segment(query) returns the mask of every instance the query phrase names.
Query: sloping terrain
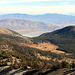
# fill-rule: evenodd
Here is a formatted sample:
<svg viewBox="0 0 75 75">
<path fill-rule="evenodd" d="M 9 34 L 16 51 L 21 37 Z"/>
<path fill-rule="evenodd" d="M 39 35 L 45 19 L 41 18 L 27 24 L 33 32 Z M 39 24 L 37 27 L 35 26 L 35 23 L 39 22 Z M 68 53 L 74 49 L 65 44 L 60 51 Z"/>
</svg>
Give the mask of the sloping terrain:
<svg viewBox="0 0 75 75">
<path fill-rule="evenodd" d="M 32 21 L 28 20 L 18 19 L 3 19 L 5 20 L 0 20 L 0 26 L 2 26 L 9 29 L 16 31 L 19 33 L 24 35 L 30 33 L 39 33 L 44 32 L 53 31 L 59 28 L 64 27 L 62 25 L 52 24 L 41 22 Z"/>
<path fill-rule="evenodd" d="M 0 34 L 5 34 L 15 36 L 22 36 L 20 34 L 16 32 L 5 28 L 1 26 L 0 27 Z"/>
<path fill-rule="evenodd" d="M 56 30 L 56 31 L 43 34 L 41 36 L 33 38 L 34 43 L 43 42 L 49 42 L 58 46 L 60 47 L 56 50 L 59 50 L 64 51 L 70 53 L 75 54 L 75 26 L 69 26 L 64 28 L 63 28 L 59 30 Z"/>
<path fill-rule="evenodd" d="M 49 51 L 43 51 L 38 49 L 25 46 L 23 46 L 16 42 L 11 41 L 6 39 L 1 39 L 0 37 L 0 64 L 1 68 L 3 66 L 10 66 L 13 70 L 13 68 L 17 69 L 18 68 L 25 68 L 29 66 L 29 67 L 33 69 L 34 68 L 35 69 L 39 69 L 46 68 L 44 69 L 52 67 L 52 64 L 53 66 L 58 60 L 58 63 L 60 59 L 62 63 L 63 60 L 65 56 L 65 60 L 66 60 L 70 59 L 72 63 L 73 60 L 74 62 L 73 58 L 72 60 L 69 58 L 64 54 L 59 54 L 53 53 Z M 41 58 L 43 59 L 39 58 L 41 57 L 45 57 L 45 59 Z M 40 57 L 38 57 L 37 53 L 38 54 L 40 54 Z M 49 60 L 47 59 L 50 58 Z M 57 61 L 56 60 L 57 58 Z"/>
<path fill-rule="evenodd" d="M 48 73 L 48 69 L 50 70 L 49 73 L 52 74 L 50 73 L 51 71 L 53 75 L 55 72 L 53 74 L 53 71 L 55 71 L 58 73 L 59 71 L 60 70 L 56 71 L 56 70 L 58 69 L 65 68 L 75 68 L 75 59 L 71 58 L 70 55 L 66 55 L 65 53 L 61 53 L 57 54 L 50 51 L 49 49 L 53 50 L 58 48 L 59 47 L 52 44 L 47 42 L 48 43 L 41 43 L 37 44 L 37 45 L 32 43 L 28 43 L 24 42 L 24 44 L 21 40 L 21 43 L 15 40 L 14 42 L 12 37 L 12 41 L 10 38 L 8 34 L 1 34 L 3 35 L 7 35 L 4 37 L 5 36 L 0 36 L 3 38 L 0 38 L 0 74 L 4 75 L 6 74 L 10 75 L 19 74 L 23 74 L 28 75 L 26 74 L 30 74 L 34 75 L 33 74 L 37 75 L 42 74 L 44 75 L 44 74 L 46 75 Z M 18 39 L 19 35 L 17 38 L 17 36 L 15 37 L 19 40 L 23 39 L 21 38 Z M 9 37 L 9 39 L 8 39 L 5 37 Z M 10 35 L 11 37 L 14 35 Z M 50 46 L 51 44 L 51 47 L 48 47 Z M 48 44 L 49 46 L 47 46 Z M 43 50 L 40 50 L 41 49 Z M 37 74 L 36 73 L 37 71 Z"/>
<path fill-rule="evenodd" d="M 18 42 L 31 43 L 31 42 L 30 38 L 26 37 L 24 37 L 20 34 L 16 32 L 5 28 L 0 26 L 0 38 L 4 38 L 12 40 Z"/>
</svg>

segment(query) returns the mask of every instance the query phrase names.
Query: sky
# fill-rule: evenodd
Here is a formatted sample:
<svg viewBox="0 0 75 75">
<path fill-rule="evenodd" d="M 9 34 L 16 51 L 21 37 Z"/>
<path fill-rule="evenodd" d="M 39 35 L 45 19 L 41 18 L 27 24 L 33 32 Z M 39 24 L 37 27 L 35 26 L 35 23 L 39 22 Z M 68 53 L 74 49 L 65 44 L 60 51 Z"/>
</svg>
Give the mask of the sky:
<svg viewBox="0 0 75 75">
<path fill-rule="evenodd" d="M 41 15 L 39 14 L 53 13 L 64 14 L 71 15 L 75 15 L 75 0 L 0 0 L 0 14 L 4 14 L 17 13 L 30 14 L 35 15 L 39 15 L 37 14 Z"/>
</svg>

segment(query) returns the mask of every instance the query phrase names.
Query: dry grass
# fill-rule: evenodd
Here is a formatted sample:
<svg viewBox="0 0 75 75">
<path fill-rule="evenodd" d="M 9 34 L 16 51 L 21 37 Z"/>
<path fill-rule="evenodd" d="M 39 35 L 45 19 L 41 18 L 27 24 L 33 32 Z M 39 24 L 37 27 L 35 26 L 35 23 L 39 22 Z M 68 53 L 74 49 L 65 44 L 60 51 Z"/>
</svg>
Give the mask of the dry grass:
<svg viewBox="0 0 75 75">
<path fill-rule="evenodd" d="M 21 45 L 28 46 L 30 47 L 39 49 L 45 51 L 50 51 L 58 54 L 62 53 L 66 53 L 63 51 L 56 50 L 58 47 L 59 49 L 59 47 L 50 43 L 45 43 L 44 41 L 44 43 L 32 44 L 28 45 L 30 44 L 25 44 L 21 43 Z"/>
</svg>

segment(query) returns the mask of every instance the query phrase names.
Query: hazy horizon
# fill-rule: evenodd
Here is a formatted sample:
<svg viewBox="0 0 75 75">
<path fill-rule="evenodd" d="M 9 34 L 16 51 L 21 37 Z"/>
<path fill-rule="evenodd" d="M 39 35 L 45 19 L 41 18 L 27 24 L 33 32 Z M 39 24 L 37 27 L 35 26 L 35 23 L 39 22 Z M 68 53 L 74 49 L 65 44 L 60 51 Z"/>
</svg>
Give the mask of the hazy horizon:
<svg viewBox="0 0 75 75">
<path fill-rule="evenodd" d="M 28 14 L 37 15 L 49 13 L 55 13 L 69 15 L 74 15 L 75 17 L 75 9 L 74 11 L 75 7 L 75 1 L 73 0 L 0 0 L 0 7 L 1 11 L 0 9 L 0 14 L 6 14 L 17 13 Z"/>
<path fill-rule="evenodd" d="M 41 15 L 52 14 L 59 14 L 61 13 L 50 13 L 38 14 L 33 14 L 21 13 L 8 13 L 4 14 L 0 14 L 0 15 L 4 15 L 15 14 L 22 14 L 26 15 L 24 14 L 29 15 L 35 15 L 33 16 L 37 15 Z M 62 15 L 68 15 L 75 16 L 75 14 L 61 14 Z"/>
</svg>

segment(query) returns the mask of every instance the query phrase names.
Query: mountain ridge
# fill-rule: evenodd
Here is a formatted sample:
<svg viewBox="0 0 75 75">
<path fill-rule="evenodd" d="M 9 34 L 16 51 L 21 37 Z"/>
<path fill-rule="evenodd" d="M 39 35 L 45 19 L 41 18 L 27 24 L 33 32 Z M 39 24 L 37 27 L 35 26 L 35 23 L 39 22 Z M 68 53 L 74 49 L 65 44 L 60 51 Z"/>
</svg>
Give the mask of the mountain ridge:
<svg viewBox="0 0 75 75">
<path fill-rule="evenodd" d="M 39 32 L 43 32 L 52 31 L 59 28 L 63 27 L 63 25 L 53 24 L 52 24 L 41 22 L 34 21 L 21 19 L 3 19 L 5 20 L 0 20 L 0 26 L 2 26 L 9 29 L 16 31 L 21 34 L 26 34 L 35 32 L 35 33 Z"/>
<path fill-rule="evenodd" d="M 52 23 L 57 24 L 65 24 L 63 25 L 68 24 L 75 24 L 74 20 L 75 22 L 75 16 L 69 15 L 57 14 L 53 14 L 49 13 L 49 14 L 38 15 L 34 15 L 22 14 L 17 13 L 15 14 L 10 14 L 0 15 L 0 19 L 21 19 L 30 20 L 42 22 Z"/>
<path fill-rule="evenodd" d="M 71 35 L 75 34 L 75 26 L 68 26 L 66 27 L 65 27 L 61 29 L 59 29 L 53 32 L 51 32 L 52 35 L 52 33 L 55 34 L 61 35 L 68 34 L 73 34 Z M 44 35 L 45 36 L 49 34 L 51 33 L 44 33 L 46 34 L 43 34 L 40 36 Z"/>
<path fill-rule="evenodd" d="M 0 34 L 5 34 L 15 36 L 20 36 L 22 35 L 18 33 L 9 29 L 3 28 L 5 27 L 0 26 Z"/>
<path fill-rule="evenodd" d="M 4 28 L 5 27 L 0 26 L 0 38 L 4 38 L 9 39 L 13 41 L 19 42 L 30 43 L 31 43 L 31 42 L 30 38 L 22 36 L 22 35 L 12 30 Z"/>
</svg>

